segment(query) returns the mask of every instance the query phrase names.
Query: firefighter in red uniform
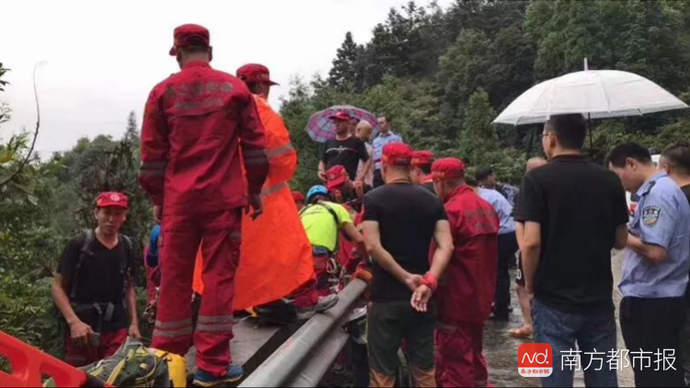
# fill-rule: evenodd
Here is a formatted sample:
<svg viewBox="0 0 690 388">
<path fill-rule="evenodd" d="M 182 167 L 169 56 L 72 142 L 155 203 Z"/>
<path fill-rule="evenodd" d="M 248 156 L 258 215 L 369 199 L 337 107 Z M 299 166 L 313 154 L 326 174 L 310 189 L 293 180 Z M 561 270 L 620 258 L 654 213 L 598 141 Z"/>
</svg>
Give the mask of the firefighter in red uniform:
<svg viewBox="0 0 690 388">
<path fill-rule="evenodd" d="M 459 159 L 447 158 L 436 161 L 431 168 L 435 189 L 438 195 L 444 202 L 454 238 L 454 253 L 435 294 L 438 305 L 438 320 L 436 336 L 437 351 L 437 381 L 440 387 L 475 386 L 486 386 L 488 382 L 488 373 L 486 361 L 482 353 L 484 324 L 491 314 L 492 302 L 494 298 L 497 266 L 499 221 L 496 213 L 489 203 L 479 197 L 464 181 L 465 169 L 464 165 Z"/>
<path fill-rule="evenodd" d="M 414 151 L 412 158 L 412 167 L 410 172 L 410 176 L 413 183 L 421 186 L 435 194 L 434 190 L 433 179 L 431 173 L 431 167 L 434 160 L 434 155 L 432 151 Z"/>
<path fill-rule="evenodd" d="M 225 384 L 240 379 L 243 374 L 242 367 L 231 364 L 229 343 L 232 338 L 234 276 L 240 253 L 242 209 L 252 207 L 254 218 L 262 213 L 260 193 L 268 172 L 268 162 L 265 150 L 265 135 L 252 95 L 243 82 L 231 75 L 212 69 L 209 64 L 212 54 L 208 29 L 192 24 L 177 27 L 174 32 L 174 45 L 169 54 L 176 56 L 181 70 L 153 88 L 146 105 L 142 129 L 140 182 L 153 201 L 157 220 L 162 218 L 162 277 L 159 303 L 152 347 L 183 356 L 193 344 L 197 351 L 196 361 L 198 368 L 193 384 L 206 387 Z M 204 258 L 203 277 L 205 291 L 195 331 L 192 326 L 191 294 L 195 260 L 200 243 Z M 243 161 L 246 179 L 243 175 Z"/>
</svg>

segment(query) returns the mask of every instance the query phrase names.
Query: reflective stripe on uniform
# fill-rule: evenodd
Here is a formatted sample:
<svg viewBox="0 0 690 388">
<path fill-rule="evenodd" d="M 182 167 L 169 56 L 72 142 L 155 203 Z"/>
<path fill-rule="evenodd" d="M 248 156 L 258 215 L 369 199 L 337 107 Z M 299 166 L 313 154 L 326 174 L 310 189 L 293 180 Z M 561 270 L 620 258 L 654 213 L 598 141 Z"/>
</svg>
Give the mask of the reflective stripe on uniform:
<svg viewBox="0 0 690 388">
<path fill-rule="evenodd" d="M 261 195 L 264 196 L 268 196 L 276 193 L 285 188 L 289 187 L 287 183 L 286 182 L 282 182 L 282 183 L 266 188 L 265 188 L 261 191 Z"/>
<path fill-rule="evenodd" d="M 192 326 L 192 322 L 191 318 L 180 321 L 168 322 L 162 322 L 157 320 L 155 323 L 155 328 L 158 329 L 165 330 L 182 328 L 186 327 L 190 327 Z"/>
<path fill-rule="evenodd" d="M 198 323 L 196 329 L 197 332 L 231 332 L 233 327 L 233 323 L 221 324 L 206 324 Z"/>
<path fill-rule="evenodd" d="M 292 151 L 294 151 L 294 147 L 290 144 L 284 146 L 273 149 L 266 151 L 266 155 L 269 159 L 277 157 L 282 156 L 291 152 Z"/>
<path fill-rule="evenodd" d="M 233 317 L 232 315 L 226 316 L 207 316 L 199 315 L 198 319 L 198 323 L 228 323 L 228 322 L 232 323 L 233 321 Z"/>
<path fill-rule="evenodd" d="M 185 337 L 190 335 L 194 332 L 192 327 L 188 327 L 183 329 L 177 330 L 168 331 L 157 329 L 154 330 L 153 336 L 155 337 L 168 338 Z"/>
<path fill-rule="evenodd" d="M 197 332 L 225 332 L 232 331 L 233 323 L 233 315 L 225 316 L 207 316 L 199 315 L 198 322 L 196 328 Z"/>
<path fill-rule="evenodd" d="M 167 168 L 168 162 L 166 161 L 161 161 L 157 162 L 142 162 L 140 168 L 140 176 L 164 176 Z"/>
</svg>

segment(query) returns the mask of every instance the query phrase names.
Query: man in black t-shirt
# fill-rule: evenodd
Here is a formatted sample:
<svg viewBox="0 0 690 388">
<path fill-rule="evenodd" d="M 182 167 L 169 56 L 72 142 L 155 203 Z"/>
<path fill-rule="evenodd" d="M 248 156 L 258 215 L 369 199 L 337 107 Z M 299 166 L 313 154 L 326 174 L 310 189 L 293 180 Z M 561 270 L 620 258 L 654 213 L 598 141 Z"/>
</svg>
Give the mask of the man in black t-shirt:
<svg viewBox="0 0 690 388">
<path fill-rule="evenodd" d="M 525 225 L 521 241 L 522 260 L 526 289 L 534 297 L 532 314 L 534 322 L 535 343 L 549 343 L 553 349 L 553 372 L 549 377 L 541 378 L 543 386 L 573 386 L 573 371 L 562 363 L 563 353 L 577 348 L 582 353 L 582 365 L 590 365 L 592 352 L 606 352 L 616 348 L 616 328 L 612 296 L 613 282 L 611 267 L 611 251 L 614 246 L 619 249 L 626 247 L 628 214 L 624 190 L 617 176 L 603 167 L 587 161 L 580 154 L 586 135 L 585 119 L 579 114 L 553 116 L 544 126 L 542 144 L 550 163 L 527 173 L 523 179 L 515 220 Z M 584 371 L 586 384 L 594 386 L 617 386 L 616 371 L 605 368 L 599 371 L 590 368 Z"/>
<path fill-rule="evenodd" d="M 384 387 L 394 387 L 398 357 L 397 352 L 404 339 L 411 372 L 418 387 L 435 387 L 434 350 L 435 317 L 432 311 L 427 312 L 426 305 L 431 294 L 426 293 L 424 299 L 413 307 L 412 295 L 422 284 L 434 291 L 450 259 L 453 246 L 449 223 L 442 203 L 428 191 L 411 183 L 409 177 L 412 150 L 406 143 L 387 144 L 383 149 L 382 172 L 386 185 L 369 192 L 364 198 L 364 218 L 363 227 L 367 251 L 374 259 L 371 293 L 372 304 L 369 311 L 368 339 L 371 386 Z M 430 265 L 429 252 L 432 241 L 436 241 L 437 247 Z"/>
<path fill-rule="evenodd" d="M 65 353 L 66 362 L 74 366 L 85 366 L 110 356 L 124 343 L 128 335 L 136 339 L 142 339 L 138 327 L 137 300 L 133 285 L 135 263 L 134 250 L 130 239 L 118 233 L 127 216 L 128 200 L 124 194 L 112 192 L 105 192 L 98 197 L 94 214 L 98 224 L 97 229 L 87 231 L 85 235 L 71 240 L 63 253 L 52 290 L 53 300 L 70 328 L 66 334 Z"/>
<path fill-rule="evenodd" d="M 531 312 L 531 296 L 525 291 L 525 283 L 523 275 L 523 268 L 521 255 L 519 255 L 518 260 L 515 283 L 516 283 L 516 292 L 523 316 L 524 323 L 522 327 L 512 330 L 509 332 L 512 337 L 519 338 L 527 338 L 531 339 L 533 334 L 533 328 Z M 527 172 L 547 164 L 546 159 L 539 157 L 533 157 L 528 160 L 526 164 L 526 172 Z M 518 242 L 523 234 L 523 229 L 524 225 L 522 223 L 516 222 L 516 234 L 518 237 Z"/>
<path fill-rule="evenodd" d="M 659 162 L 659 169 L 664 171 L 676 182 L 683 192 L 690 203 L 690 144 L 687 142 L 678 142 L 668 146 L 661 154 Z M 685 379 L 686 383 L 690 384 L 690 284 L 686 290 L 685 296 L 686 300 L 686 320 L 684 328 L 681 332 L 681 339 L 680 343 L 681 347 L 682 364 L 685 374 Z"/>
<path fill-rule="evenodd" d="M 343 166 L 351 179 L 357 182 L 364 182 L 365 176 L 365 172 L 369 170 L 371 162 L 370 157 L 365 144 L 362 140 L 352 135 L 349 131 L 351 117 L 344 112 L 340 112 L 330 118 L 335 121 L 336 129 L 336 139 L 328 140 L 325 144 L 321 160 L 319 163 L 319 177 L 322 181 L 326 181 L 326 171 L 331 168 L 338 165 Z M 357 176 L 357 172 L 360 160 L 365 163 L 362 176 Z"/>
</svg>

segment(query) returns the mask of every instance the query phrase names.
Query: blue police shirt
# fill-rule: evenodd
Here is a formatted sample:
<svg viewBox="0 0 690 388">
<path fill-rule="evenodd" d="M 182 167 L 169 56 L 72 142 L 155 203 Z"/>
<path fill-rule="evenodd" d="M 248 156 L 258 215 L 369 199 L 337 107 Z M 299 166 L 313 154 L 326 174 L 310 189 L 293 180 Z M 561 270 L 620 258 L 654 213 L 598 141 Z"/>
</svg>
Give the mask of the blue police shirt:
<svg viewBox="0 0 690 388">
<path fill-rule="evenodd" d="M 506 198 L 496 190 L 480 188 L 478 193 L 480 197 L 490 203 L 499 216 L 500 225 L 499 234 L 515 232 L 515 222 L 513 217 L 511 216 L 513 208 Z"/>
<path fill-rule="evenodd" d="M 688 273 L 690 269 L 690 206 L 684 194 L 671 178 L 664 173 L 659 173 L 648 180 L 638 191 L 639 201 L 632 220 L 628 226 L 630 232 L 640 238 L 644 243 L 657 245 L 667 249 L 667 258 L 665 262 L 658 264 L 653 263 L 630 248 L 626 248 L 622 279 L 619 286 L 624 297 L 659 298 L 680 297 L 684 295 L 688 281 Z"/>
<path fill-rule="evenodd" d="M 386 136 L 382 133 L 374 139 L 373 144 L 375 165 L 375 169 L 380 170 L 381 168 L 381 162 L 383 147 L 388 144 L 397 143 L 403 143 L 403 140 L 401 136 L 390 131 Z"/>
</svg>

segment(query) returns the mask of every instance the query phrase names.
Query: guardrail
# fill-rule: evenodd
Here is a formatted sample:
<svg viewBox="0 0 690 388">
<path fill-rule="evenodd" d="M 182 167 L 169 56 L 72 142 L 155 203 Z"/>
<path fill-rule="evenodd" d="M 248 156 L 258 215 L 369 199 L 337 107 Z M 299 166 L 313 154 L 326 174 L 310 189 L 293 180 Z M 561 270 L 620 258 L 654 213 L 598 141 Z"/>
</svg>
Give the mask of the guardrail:
<svg viewBox="0 0 690 388">
<path fill-rule="evenodd" d="M 339 293 L 339 301 L 335 306 L 325 313 L 316 315 L 308 321 L 249 376 L 244 381 L 239 387 L 271 387 L 288 386 L 315 387 L 327 371 L 348 339 L 348 335 L 344 331 L 341 326 L 350 313 L 367 286 L 366 282 L 359 279 L 355 279 Z"/>
</svg>

